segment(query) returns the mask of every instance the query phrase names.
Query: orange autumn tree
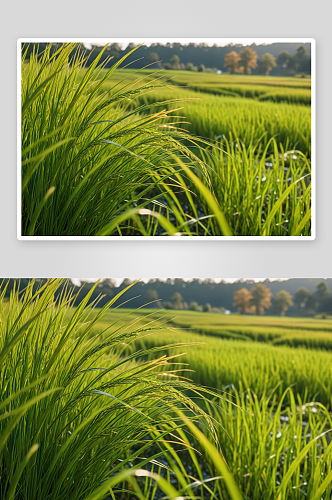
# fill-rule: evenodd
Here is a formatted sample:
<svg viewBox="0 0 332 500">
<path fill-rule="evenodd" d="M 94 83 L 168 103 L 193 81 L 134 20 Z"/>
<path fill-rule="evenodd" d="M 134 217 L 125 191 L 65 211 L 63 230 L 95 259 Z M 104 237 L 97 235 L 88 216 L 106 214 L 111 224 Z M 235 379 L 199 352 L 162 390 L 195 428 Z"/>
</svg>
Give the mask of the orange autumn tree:
<svg viewBox="0 0 332 500">
<path fill-rule="evenodd" d="M 240 314 L 248 313 L 252 313 L 255 309 L 253 307 L 251 303 L 252 299 L 253 298 L 251 294 L 246 288 L 242 288 L 234 293 L 234 301 L 233 306 L 237 308 Z"/>
<path fill-rule="evenodd" d="M 227 68 L 230 74 L 234 74 L 236 72 L 241 72 L 241 70 L 239 66 L 240 57 L 238 53 L 234 51 L 231 51 L 225 55 L 224 63 L 224 67 L 228 67 Z"/>
<path fill-rule="evenodd" d="M 251 289 L 251 296 L 252 294 L 251 304 L 254 308 L 257 315 L 261 315 L 264 314 L 265 310 L 271 307 L 271 298 L 272 294 L 270 289 L 263 284 L 259 283 Z"/>
<path fill-rule="evenodd" d="M 252 69 L 256 68 L 257 66 L 257 52 L 250 48 L 251 47 L 246 47 L 240 52 L 239 57 L 240 57 L 239 64 L 240 67 L 243 68 L 243 73 L 246 75 L 250 74 Z"/>
</svg>

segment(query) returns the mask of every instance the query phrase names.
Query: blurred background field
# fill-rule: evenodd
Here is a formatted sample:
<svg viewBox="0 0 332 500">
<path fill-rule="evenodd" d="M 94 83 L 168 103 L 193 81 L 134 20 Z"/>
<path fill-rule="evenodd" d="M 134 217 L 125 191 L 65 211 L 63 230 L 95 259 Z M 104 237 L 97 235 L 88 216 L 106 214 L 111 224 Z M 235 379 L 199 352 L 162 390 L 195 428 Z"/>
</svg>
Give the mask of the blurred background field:
<svg viewBox="0 0 332 500">
<path fill-rule="evenodd" d="M 278 384 L 281 395 L 288 386 L 292 386 L 302 398 L 316 400 L 332 408 L 332 373 L 332 319 L 324 320 L 291 318 L 226 316 L 222 314 L 213 314 L 185 311 L 167 311 L 151 312 L 144 309 L 140 311 L 120 308 L 122 310 L 110 312 L 99 325 L 94 333 L 103 336 L 103 330 L 109 328 L 114 331 L 120 328 L 126 328 L 164 325 L 164 329 L 157 333 L 144 336 L 132 348 L 146 348 L 181 343 L 199 343 L 203 345 L 186 347 L 184 356 L 179 357 L 179 362 L 188 363 L 188 367 L 193 371 L 186 375 L 185 368 L 182 374 L 205 386 L 226 390 L 234 386 L 237 390 L 241 387 L 249 388 L 260 397 L 268 390 L 273 390 Z M 175 349 L 165 348 L 165 353 L 170 355 Z M 184 350 L 180 347 L 174 351 L 181 354 Z"/>
</svg>

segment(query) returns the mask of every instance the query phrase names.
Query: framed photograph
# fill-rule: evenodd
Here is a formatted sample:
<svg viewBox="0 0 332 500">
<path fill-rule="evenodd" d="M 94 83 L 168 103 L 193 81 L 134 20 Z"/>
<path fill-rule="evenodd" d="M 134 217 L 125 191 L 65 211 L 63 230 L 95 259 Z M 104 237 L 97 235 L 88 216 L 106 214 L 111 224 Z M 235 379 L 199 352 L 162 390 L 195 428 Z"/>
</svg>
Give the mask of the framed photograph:
<svg viewBox="0 0 332 500">
<path fill-rule="evenodd" d="M 295 39 L 194 38 L 190 39 L 62 39 L 18 39 L 18 52 L 18 143 L 17 236 L 19 240 L 58 239 L 182 239 L 241 240 L 253 239 L 314 240 L 316 235 L 315 189 L 315 40 L 311 38 Z"/>
</svg>

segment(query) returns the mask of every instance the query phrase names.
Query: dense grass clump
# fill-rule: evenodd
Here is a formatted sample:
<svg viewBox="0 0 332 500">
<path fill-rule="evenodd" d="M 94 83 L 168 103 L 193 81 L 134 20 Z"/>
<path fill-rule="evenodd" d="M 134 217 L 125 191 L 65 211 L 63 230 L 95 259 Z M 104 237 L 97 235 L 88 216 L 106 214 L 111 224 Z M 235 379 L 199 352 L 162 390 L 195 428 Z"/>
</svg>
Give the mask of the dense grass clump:
<svg viewBox="0 0 332 500">
<path fill-rule="evenodd" d="M 33 294 L 33 282 L 20 297 L 14 289 L 8 302 L 4 302 L 4 289 L 0 298 L 0 496 L 2 500 L 58 500 L 68 498 L 72 500 L 103 500 L 107 494 L 113 499 L 118 498 L 128 489 L 144 498 L 152 500 L 157 489 L 168 497 L 180 496 L 184 488 L 191 498 L 196 498 L 191 487 L 195 474 L 204 482 L 200 466 L 189 476 L 184 466 L 178 467 L 180 449 L 184 450 L 189 464 L 195 453 L 183 429 L 187 424 L 193 434 L 199 436 L 200 432 L 193 423 L 201 420 L 211 431 L 211 436 L 216 444 L 215 430 L 210 417 L 187 394 L 192 387 L 198 394 L 200 389 L 188 381 L 172 375 L 172 357 L 163 356 L 158 360 L 146 361 L 147 352 L 140 351 L 130 355 L 124 355 L 124 347 L 141 335 L 151 334 L 156 326 L 153 321 L 146 328 L 131 326 L 116 328 L 115 323 L 104 329 L 102 341 L 92 332 L 117 297 L 91 316 L 91 306 L 87 306 L 91 293 L 87 294 L 75 310 L 68 314 L 70 304 L 74 298 L 64 289 L 59 299 L 54 299 L 62 280 L 50 280 Z M 228 469 L 214 446 L 209 444 L 219 473 Z M 163 366 L 163 377 L 160 372 L 158 366 Z M 228 486 L 232 492 L 232 478 Z"/>
<path fill-rule="evenodd" d="M 64 44 L 51 56 L 50 45 L 40 58 L 34 52 L 26 64 L 24 48 L 22 59 L 22 234 L 28 236 L 130 235 L 153 234 L 159 225 L 159 232 L 192 234 L 187 226 L 175 227 L 169 220 L 171 203 L 177 205 L 176 191 L 190 193 L 180 174 L 179 164 L 174 158 L 185 162 L 187 168 L 195 167 L 197 171 L 206 171 L 205 165 L 182 143 L 189 135 L 170 123 L 165 128 L 164 119 L 169 113 L 164 109 L 156 113 L 149 113 L 150 104 L 129 110 L 128 106 L 137 95 L 162 85 L 159 81 L 114 87 L 111 93 L 99 91 L 102 86 L 116 70 L 121 60 L 109 70 L 102 72 L 102 68 L 98 65 L 102 52 L 82 75 L 82 69 L 85 63 L 84 54 L 73 44 Z M 172 213 L 175 226 L 182 225 L 189 218 L 179 205 Z M 226 222 L 218 231 L 229 233 Z M 74 52 L 76 56 L 69 61 Z"/>
<path fill-rule="evenodd" d="M 211 406 L 210 413 L 220 425 L 218 434 L 226 460 L 240 489 L 244 494 L 244 498 L 270 500 L 283 499 L 319 498 L 330 499 L 332 490 L 331 485 L 332 450 L 331 435 L 328 430 L 332 428 L 331 414 L 320 403 L 305 403 L 293 389 L 287 389 L 280 397 L 278 389 L 258 397 L 253 391 L 242 386 L 240 390 L 228 389 L 229 402 L 223 400 L 220 405 L 223 411 L 218 411 Z"/>
</svg>

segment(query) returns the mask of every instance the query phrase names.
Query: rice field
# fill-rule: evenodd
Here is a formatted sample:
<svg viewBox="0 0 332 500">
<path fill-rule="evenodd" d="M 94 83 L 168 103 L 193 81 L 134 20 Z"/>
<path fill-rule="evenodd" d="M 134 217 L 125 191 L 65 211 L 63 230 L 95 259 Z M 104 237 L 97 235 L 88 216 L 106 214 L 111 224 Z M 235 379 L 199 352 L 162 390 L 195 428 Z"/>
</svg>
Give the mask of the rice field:
<svg viewBox="0 0 332 500">
<path fill-rule="evenodd" d="M 202 313 L 187 311 L 150 311 L 146 319 L 142 311 L 116 311 L 119 322 L 130 319 L 138 325 L 154 321 L 163 322 L 165 330 L 159 333 L 145 336 L 127 348 L 129 352 L 138 348 L 145 350 L 165 346 L 160 353 L 168 355 L 178 353 L 176 373 L 206 387 L 211 387 L 227 399 L 218 400 L 218 410 L 212 403 L 208 410 L 221 427 L 217 431 L 223 453 L 244 498 L 257 499 L 263 498 L 278 499 L 283 479 L 291 469 L 296 458 L 302 456 L 301 465 L 297 466 L 290 487 L 283 492 L 282 498 L 316 498 L 314 482 L 326 481 L 319 498 L 331 498 L 331 485 L 323 492 L 324 488 L 332 479 L 330 472 L 332 456 L 328 434 L 323 437 L 324 442 L 318 442 L 321 434 L 331 428 L 332 390 L 332 343 L 332 321 L 311 318 L 259 317 Z M 308 444 L 311 438 L 317 438 L 317 445 L 309 451 Z M 317 459 L 325 461 L 323 468 L 314 466 Z M 151 352 L 148 359 L 154 359 Z M 211 465 L 210 474 L 214 471 Z"/>
<path fill-rule="evenodd" d="M 152 309 L 149 316 L 153 320 L 162 317 L 168 328 L 175 329 L 183 335 L 198 335 L 218 337 L 223 339 L 238 340 L 245 342 L 266 343 L 272 345 L 285 345 L 297 347 L 324 349 L 329 350 L 332 346 L 332 319 L 300 318 L 288 317 L 241 315 L 235 314 L 229 315 L 214 313 L 205 313 L 182 310 L 164 310 L 157 312 Z M 122 310 L 112 312 L 112 317 L 117 319 L 122 326 L 122 315 L 133 313 L 140 325 L 147 312 L 120 308 Z"/>
<path fill-rule="evenodd" d="M 89 69 L 84 68 L 84 57 L 78 54 L 66 64 L 78 48 L 70 44 L 61 48 L 55 58 L 47 49 L 40 60 L 35 53 L 26 63 L 23 48 L 22 65 L 22 236 L 166 236 L 311 236 L 311 78 L 268 77 L 185 72 L 119 69 L 121 61 L 108 70 L 102 68 L 96 59 Z"/>
<path fill-rule="evenodd" d="M 75 308 L 70 306 L 74 298 L 65 287 L 55 301 L 55 295 L 64 280 L 51 279 L 34 292 L 32 283 L 20 295 L 14 288 L 8 300 L 4 300 L 4 288 L 0 295 L 0 496 L 5 500 L 59 499 L 94 500 L 139 498 L 143 500 L 172 499 L 183 497 L 193 499 L 300 499 L 304 496 L 313 499 L 331 499 L 331 433 L 331 354 L 328 350 L 274 345 L 266 341 L 270 328 L 301 330 L 306 323 L 295 318 L 250 318 L 249 325 L 264 327 L 267 334 L 264 341 L 232 340 L 181 329 L 171 322 L 171 311 L 113 309 L 125 298 L 126 290 L 100 308 L 88 304 L 93 288 Z M 204 327 L 204 319 L 214 327 L 222 315 L 190 313 L 178 311 L 176 320 L 186 327 L 196 319 L 197 328 Z M 315 336 L 321 323 L 313 319 L 303 337 Z M 244 327 L 246 318 L 223 318 L 234 325 Z"/>
<path fill-rule="evenodd" d="M 190 71 L 162 70 L 157 70 L 153 71 L 146 69 L 139 72 L 140 77 L 145 76 L 147 77 L 156 76 L 161 80 L 166 82 L 170 85 L 179 87 L 179 89 L 192 90 L 218 95 L 241 97 L 256 98 L 278 102 L 294 103 L 310 105 L 311 101 L 311 78 L 300 78 L 242 75 L 231 75 L 226 73 L 221 75 L 212 73 L 199 73 Z M 124 80 L 134 82 L 137 78 L 137 73 L 129 69 L 122 69 L 119 73 L 112 78 L 114 82 L 120 83 Z M 275 96 L 284 96 L 281 99 Z M 106 90 L 108 84 L 104 87 Z"/>
</svg>

